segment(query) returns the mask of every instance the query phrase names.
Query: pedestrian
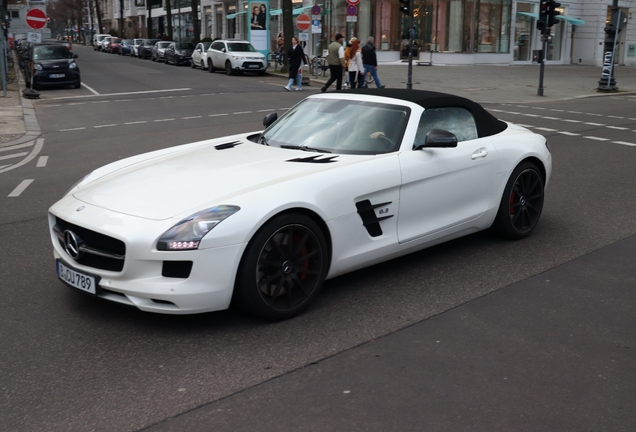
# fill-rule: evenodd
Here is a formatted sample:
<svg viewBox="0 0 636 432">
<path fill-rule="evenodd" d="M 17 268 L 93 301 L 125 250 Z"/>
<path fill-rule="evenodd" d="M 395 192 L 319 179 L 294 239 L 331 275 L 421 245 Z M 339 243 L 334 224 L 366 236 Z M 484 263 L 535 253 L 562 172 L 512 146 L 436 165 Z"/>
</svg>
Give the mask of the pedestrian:
<svg viewBox="0 0 636 432">
<path fill-rule="evenodd" d="M 364 76 L 366 77 L 367 73 L 371 73 L 372 76 L 378 88 L 386 88 L 381 83 L 377 74 L 377 63 L 376 48 L 374 44 L 374 38 L 370 35 L 366 44 L 362 48 L 362 59 L 364 67 Z M 363 86 L 367 88 L 366 82 L 363 81 Z"/>
<path fill-rule="evenodd" d="M 350 49 L 354 40 L 358 40 L 356 39 L 358 38 L 352 37 L 348 43 L 347 41 L 346 47 L 344 52 L 345 58 L 345 70 L 344 68 L 345 76 L 345 81 L 343 85 L 343 86 L 346 90 L 348 88 L 350 84 L 349 79 L 349 75 L 348 70 L 350 62 Z"/>
<path fill-rule="evenodd" d="M 344 38 L 341 33 L 336 33 L 334 41 L 328 47 L 327 63 L 331 74 L 330 78 L 325 85 L 321 88 L 321 92 L 326 92 L 330 85 L 335 81 L 336 83 L 336 90 L 340 90 L 342 85 L 342 77 L 345 64 L 344 53 L 344 48 L 342 45 Z"/>
<path fill-rule="evenodd" d="M 348 70 L 348 77 L 350 84 L 351 88 L 354 89 L 358 86 L 362 86 L 363 79 L 364 77 L 363 73 L 364 69 L 362 57 L 362 51 L 360 47 L 360 43 L 357 39 L 353 41 L 351 46 L 349 50 L 349 56 L 350 58 Z"/>
<path fill-rule="evenodd" d="M 287 91 L 290 91 L 294 80 L 296 81 L 296 91 L 301 91 L 302 87 L 302 66 L 305 56 L 303 49 L 296 37 L 292 37 L 292 47 L 288 50 L 289 70 L 289 83 L 283 88 Z"/>
</svg>

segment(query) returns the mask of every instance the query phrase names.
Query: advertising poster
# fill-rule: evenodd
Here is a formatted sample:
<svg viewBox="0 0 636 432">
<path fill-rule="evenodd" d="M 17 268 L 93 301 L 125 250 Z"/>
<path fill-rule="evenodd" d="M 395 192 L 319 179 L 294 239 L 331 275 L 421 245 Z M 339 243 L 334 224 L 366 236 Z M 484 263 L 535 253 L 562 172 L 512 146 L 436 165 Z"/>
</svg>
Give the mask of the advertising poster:
<svg viewBox="0 0 636 432">
<path fill-rule="evenodd" d="M 267 56 L 270 50 L 269 35 L 270 18 L 269 9 L 270 4 L 269 0 L 248 1 L 248 15 L 250 20 L 249 25 L 249 41 L 257 50 Z"/>
</svg>

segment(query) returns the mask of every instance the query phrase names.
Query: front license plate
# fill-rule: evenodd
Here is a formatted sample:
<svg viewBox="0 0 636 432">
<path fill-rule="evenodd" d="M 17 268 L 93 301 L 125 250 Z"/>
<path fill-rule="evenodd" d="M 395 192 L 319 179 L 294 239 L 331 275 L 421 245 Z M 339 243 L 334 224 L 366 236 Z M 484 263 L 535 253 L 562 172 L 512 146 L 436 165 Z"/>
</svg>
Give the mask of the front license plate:
<svg viewBox="0 0 636 432">
<path fill-rule="evenodd" d="M 64 78 L 65 76 L 65 74 L 51 74 L 50 73 L 49 78 Z"/>
<path fill-rule="evenodd" d="M 258 65 L 249 65 L 246 67 L 256 69 L 260 68 L 260 66 Z"/>
<path fill-rule="evenodd" d="M 56 261 L 58 277 L 65 283 L 71 286 L 86 292 L 96 295 L 96 278 L 79 272 L 64 265 L 60 260 Z"/>
</svg>

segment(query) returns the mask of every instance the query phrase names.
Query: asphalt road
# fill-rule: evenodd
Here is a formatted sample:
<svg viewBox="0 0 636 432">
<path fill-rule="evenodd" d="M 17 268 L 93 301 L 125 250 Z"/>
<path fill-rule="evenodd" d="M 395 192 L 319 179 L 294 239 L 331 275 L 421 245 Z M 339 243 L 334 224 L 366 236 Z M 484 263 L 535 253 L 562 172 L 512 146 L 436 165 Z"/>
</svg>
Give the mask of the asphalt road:
<svg viewBox="0 0 636 432">
<path fill-rule="evenodd" d="M 243 420 L 262 419 L 263 430 L 276 430 L 277 414 L 284 415 L 286 406 L 294 413 L 294 422 L 283 422 L 287 430 L 318 430 L 312 422 L 322 412 L 327 419 L 330 413 L 317 402 L 303 416 L 303 393 L 329 398 L 329 379 L 299 381 L 313 386 L 293 386 L 295 375 L 311 373 L 316 363 L 327 360 L 342 366 L 328 376 L 336 377 L 363 364 L 356 352 L 380 337 L 402 361 L 423 336 L 410 328 L 434 317 L 451 323 L 463 335 L 456 313 L 472 306 L 488 310 L 488 294 L 514 293 L 521 283 L 586 257 L 594 264 L 593 254 L 636 234 L 636 200 L 631 199 L 636 181 L 636 127 L 633 115 L 636 97 L 622 96 L 531 104 L 486 104 L 497 117 L 529 126 L 548 136 L 554 159 L 554 174 L 547 193 L 542 220 L 533 236 L 521 242 L 504 242 L 484 232 L 328 281 L 314 305 L 303 316 L 281 323 L 265 323 L 233 310 L 194 316 L 159 316 L 87 298 L 63 286 L 56 278 L 46 220 L 47 208 L 83 175 L 108 162 L 149 150 L 261 128 L 262 117 L 272 109 L 282 113 L 308 93 L 283 92 L 281 78 L 243 75 L 232 77 L 79 49 L 83 83 L 90 88 L 46 90 L 34 104 L 43 134 L 42 148 L 33 162 L 0 174 L 0 238 L 4 239 L 0 264 L 0 341 L 0 431 L 138 430 L 154 426 L 158 430 L 184 430 L 179 422 L 190 418 L 203 429 L 239 430 L 221 414 L 242 409 L 250 396 L 272 415 L 258 417 L 259 410 L 247 410 Z M 330 429 L 385 430 L 404 416 L 397 405 L 380 422 L 368 424 L 354 414 L 349 427 Z M 431 430 L 467 429 L 450 408 L 453 399 L 435 409 L 448 411 Z M 468 338 L 455 357 L 468 359 L 475 351 Z M 451 364 L 458 372 L 470 367 L 469 361 Z M 513 420 L 498 430 L 522 430 Z M 563 367 L 562 375 L 576 377 L 574 368 Z M 32 180 L 18 195 L 14 191 L 26 180 Z M 628 310 L 634 311 L 633 297 L 626 296 Z M 425 375 L 417 387 L 427 392 Z M 582 362 L 586 359 L 562 358 L 562 362 Z M 443 388 L 448 382 L 437 380 L 434 389 Z M 630 430 L 602 426 L 594 430 Z M 288 390 L 293 397 L 276 397 Z M 567 314 L 567 300 L 559 314 Z M 379 392 L 377 399 L 392 399 Z"/>
</svg>

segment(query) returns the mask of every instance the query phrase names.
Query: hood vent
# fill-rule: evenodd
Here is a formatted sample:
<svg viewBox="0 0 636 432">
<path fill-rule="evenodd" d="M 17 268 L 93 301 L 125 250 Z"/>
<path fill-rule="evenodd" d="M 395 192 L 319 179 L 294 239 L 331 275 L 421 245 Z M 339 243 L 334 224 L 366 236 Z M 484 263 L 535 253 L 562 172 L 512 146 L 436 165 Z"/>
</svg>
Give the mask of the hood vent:
<svg viewBox="0 0 636 432">
<path fill-rule="evenodd" d="M 297 158 L 288 160 L 287 162 L 292 162 L 313 163 L 329 163 L 336 162 L 336 160 L 338 156 L 330 156 L 324 157 L 321 155 L 315 155 L 317 156 L 313 156 L 302 158 Z"/>
<path fill-rule="evenodd" d="M 223 144 L 220 144 L 215 146 L 215 149 L 220 150 L 222 150 L 232 148 L 238 145 L 242 144 L 242 142 L 240 141 L 236 141 L 234 142 L 227 143 Z"/>
</svg>

